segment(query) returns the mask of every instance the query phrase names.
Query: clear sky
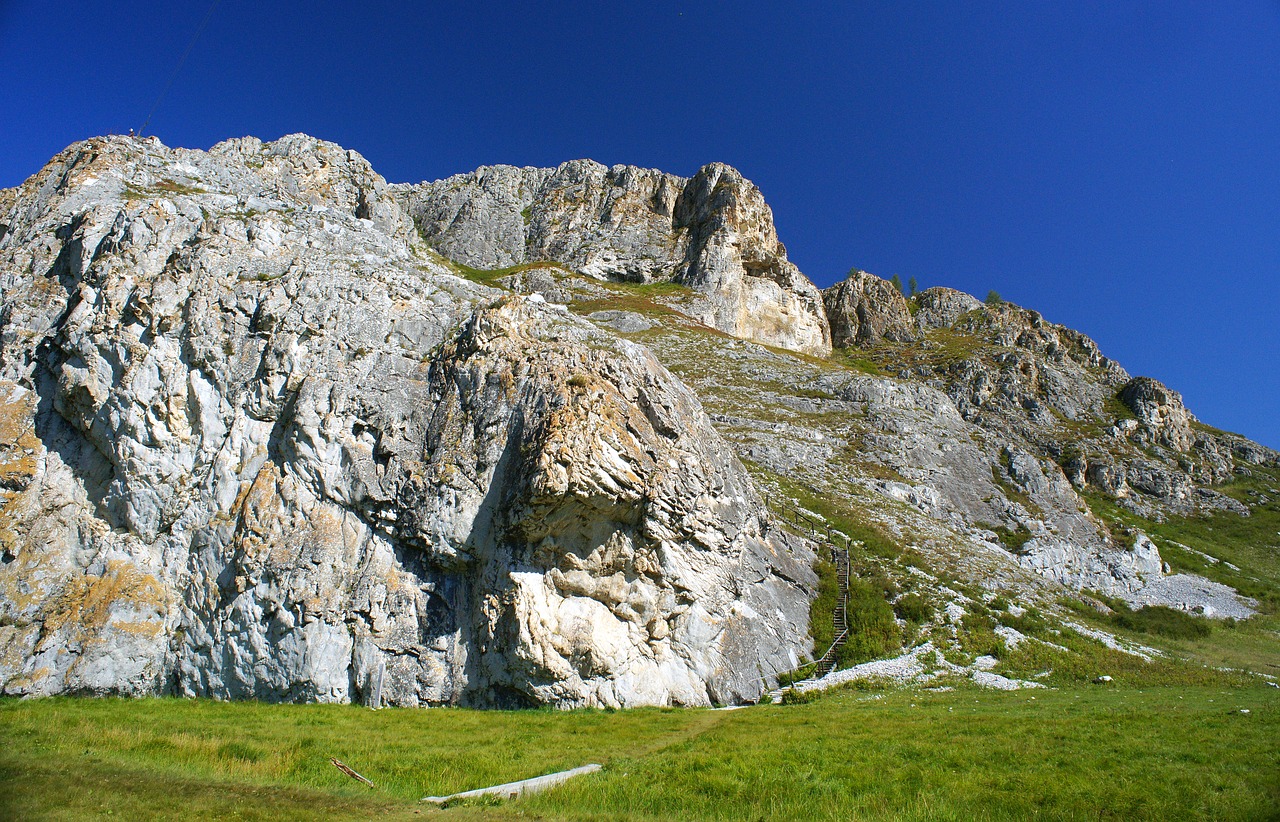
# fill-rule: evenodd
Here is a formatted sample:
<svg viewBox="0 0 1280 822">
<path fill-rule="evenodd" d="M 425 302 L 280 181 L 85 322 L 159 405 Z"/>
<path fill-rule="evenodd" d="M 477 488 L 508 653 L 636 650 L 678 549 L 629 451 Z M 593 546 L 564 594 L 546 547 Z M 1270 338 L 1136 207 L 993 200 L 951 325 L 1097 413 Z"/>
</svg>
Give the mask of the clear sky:
<svg viewBox="0 0 1280 822">
<path fill-rule="evenodd" d="M 140 127 L 173 75 L 148 129 L 169 145 L 205 148 L 222 139 L 249 134 L 268 139 L 300 130 L 361 151 L 389 181 L 427 181 L 487 164 L 552 165 L 581 156 L 690 174 L 709 161 L 730 163 L 762 187 L 792 260 L 821 287 L 855 267 L 986 295 L 989 289 L 1088 334 L 1131 372 L 1165 380 L 1203 420 L 1280 448 L 1280 2 L 767 3 L 654 0 L 645 3 L 299 2 L 219 1 L 180 72 L 172 73 L 210 7 L 197 2 L 0 2 L 0 186 L 16 185 L 73 140 Z"/>
</svg>

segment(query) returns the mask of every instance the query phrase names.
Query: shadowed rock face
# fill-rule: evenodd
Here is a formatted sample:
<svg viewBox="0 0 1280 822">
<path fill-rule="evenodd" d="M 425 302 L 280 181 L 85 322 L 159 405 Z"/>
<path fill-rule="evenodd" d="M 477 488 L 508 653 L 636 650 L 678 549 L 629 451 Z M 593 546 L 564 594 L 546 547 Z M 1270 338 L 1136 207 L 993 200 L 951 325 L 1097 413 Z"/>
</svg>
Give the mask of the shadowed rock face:
<svg viewBox="0 0 1280 822">
<path fill-rule="evenodd" d="M 701 705 L 752 699 L 760 692 L 759 672 L 788 667 L 807 647 L 807 611 L 814 581 L 807 547 L 771 529 L 747 474 L 704 417 L 697 399 L 646 352 L 542 302 L 507 300 L 434 264 L 382 181 L 356 153 L 296 135 L 271 144 L 237 139 L 206 152 L 167 149 L 154 140 L 96 139 L 71 147 L 9 197 L 0 246 L 0 432 L 18 447 L 0 449 L 0 680 L 6 694 L 171 693 L 236 698 L 400 704 Z"/>
<path fill-rule="evenodd" d="M 584 159 L 548 169 L 495 166 L 436 182 L 393 187 L 427 241 L 445 255 L 473 267 L 492 269 L 530 261 L 555 261 L 597 278 L 636 282 L 673 281 L 690 286 L 703 296 L 691 312 L 706 324 L 737 336 L 821 356 L 830 352 L 830 337 L 819 291 L 788 260 L 774 228 L 772 213 L 758 189 L 728 165 L 710 163 L 689 179 L 631 166 L 607 167 Z"/>
</svg>

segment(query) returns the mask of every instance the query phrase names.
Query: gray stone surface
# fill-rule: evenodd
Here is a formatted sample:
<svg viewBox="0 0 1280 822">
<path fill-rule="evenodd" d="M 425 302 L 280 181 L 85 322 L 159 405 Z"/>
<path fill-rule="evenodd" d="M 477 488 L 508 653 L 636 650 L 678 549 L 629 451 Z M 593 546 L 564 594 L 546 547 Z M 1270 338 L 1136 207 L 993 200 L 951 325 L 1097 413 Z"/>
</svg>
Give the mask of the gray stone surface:
<svg viewBox="0 0 1280 822">
<path fill-rule="evenodd" d="M 594 312 L 588 315 L 588 319 L 623 333 L 634 333 L 651 329 L 654 324 L 639 314 L 620 310 L 607 310 Z"/>
<path fill-rule="evenodd" d="M 922 331 L 929 329 L 950 329 L 963 314 L 982 308 L 982 303 L 967 293 L 944 287 L 933 287 L 920 292 L 915 298 L 917 310 L 913 318 L 918 328 Z"/>
<path fill-rule="evenodd" d="M 1119 392 L 1119 399 L 1133 411 L 1144 428 L 1144 437 L 1181 452 L 1189 451 L 1194 440 L 1190 425 L 1194 418 L 1190 416 L 1182 402 L 1181 395 L 1170 390 L 1157 380 L 1146 377 L 1137 377 L 1126 384 Z"/>
</svg>

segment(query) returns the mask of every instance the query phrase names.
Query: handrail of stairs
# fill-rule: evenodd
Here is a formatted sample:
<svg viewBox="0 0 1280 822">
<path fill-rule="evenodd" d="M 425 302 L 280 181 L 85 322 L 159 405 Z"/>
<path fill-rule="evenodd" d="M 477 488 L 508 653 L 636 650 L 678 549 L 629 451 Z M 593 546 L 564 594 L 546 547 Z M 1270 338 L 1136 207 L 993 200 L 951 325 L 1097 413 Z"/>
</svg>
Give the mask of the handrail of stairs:
<svg viewBox="0 0 1280 822">
<path fill-rule="evenodd" d="M 849 635 L 848 613 L 849 597 L 849 581 L 851 570 L 849 549 L 853 541 L 840 531 L 832 529 L 829 523 L 817 519 L 791 505 L 787 505 L 783 510 L 783 521 L 787 521 L 787 513 L 791 513 L 791 521 L 797 528 L 802 528 L 816 539 L 823 542 L 830 551 L 836 566 L 840 598 L 833 612 L 833 642 L 820 657 L 790 670 L 778 673 L 773 678 L 778 684 L 785 675 L 813 666 L 807 680 L 817 679 L 830 673 L 838 663 L 838 656 Z M 844 548 L 837 548 L 834 538 L 837 534 L 844 539 Z M 768 677 L 761 676 L 764 689 L 769 690 Z"/>
</svg>

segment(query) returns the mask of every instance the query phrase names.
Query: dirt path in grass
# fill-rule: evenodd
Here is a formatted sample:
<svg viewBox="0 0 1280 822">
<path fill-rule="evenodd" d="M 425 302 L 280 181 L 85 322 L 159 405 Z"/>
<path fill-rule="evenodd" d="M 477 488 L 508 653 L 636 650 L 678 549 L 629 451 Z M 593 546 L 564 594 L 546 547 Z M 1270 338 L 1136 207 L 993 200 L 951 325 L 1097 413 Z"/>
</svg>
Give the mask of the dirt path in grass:
<svg viewBox="0 0 1280 822">
<path fill-rule="evenodd" d="M 686 725 L 678 731 L 637 747 L 626 753 L 625 758 L 636 759 L 643 758 L 659 753 L 677 745 L 691 741 L 717 727 L 733 713 L 729 711 L 707 709 L 697 711 Z"/>
</svg>

